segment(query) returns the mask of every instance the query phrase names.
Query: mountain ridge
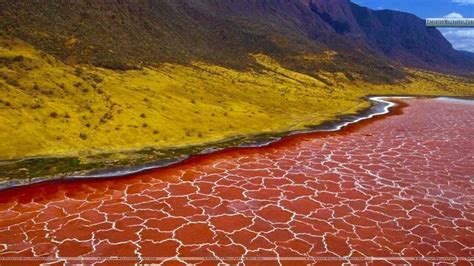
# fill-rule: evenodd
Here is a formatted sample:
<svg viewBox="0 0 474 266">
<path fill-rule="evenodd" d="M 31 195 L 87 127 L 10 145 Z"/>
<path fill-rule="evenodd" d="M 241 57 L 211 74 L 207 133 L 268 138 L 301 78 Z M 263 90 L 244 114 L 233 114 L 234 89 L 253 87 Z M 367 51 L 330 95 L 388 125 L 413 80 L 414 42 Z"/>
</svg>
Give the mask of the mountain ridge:
<svg viewBox="0 0 474 266">
<path fill-rule="evenodd" d="M 0 0 L 2 32 L 7 35 L 17 37 L 69 63 L 87 63 L 108 68 L 127 69 L 142 65 L 154 65 L 166 62 L 186 63 L 195 60 L 208 62 L 240 69 L 254 65 L 249 54 L 264 53 L 277 59 L 288 68 L 310 74 L 319 69 L 326 71 L 339 71 L 345 73 L 355 73 L 373 82 L 391 82 L 404 77 L 403 66 L 415 67 L 445 72 L 466 74 L 474 70 L 473 60 L 454 50 L 437 29 L 427 29 L 416 16 L 394 11 L 375 11 L 361 7 L 347 0 L 328 1 L 314 0 L 289 1 L 285 0 L 266 1 L 262 0 L 239 1 L 233 0 L 159 0 L 118 1 L 110 0 L 93 1 L 85 0 L 22 1 Z M 319 54 L 332 49 L 337 52 L 334 62 L 300 61 L 300 55 Z M 414 33 L 407 40 L 397 41 L 405 26 Z M 398 35 L 383 41 L 388 33 Z"/>
</svg>

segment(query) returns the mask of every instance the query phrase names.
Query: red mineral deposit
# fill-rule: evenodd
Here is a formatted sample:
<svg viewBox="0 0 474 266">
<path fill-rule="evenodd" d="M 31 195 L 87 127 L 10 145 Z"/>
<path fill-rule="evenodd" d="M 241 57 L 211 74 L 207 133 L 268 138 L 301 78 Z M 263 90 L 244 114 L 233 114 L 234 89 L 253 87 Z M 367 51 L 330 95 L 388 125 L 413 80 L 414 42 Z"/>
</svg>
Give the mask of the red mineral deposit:
<svg viewBox="0 0 474 266">
<path fill-rule="evenodd" d="M 45 260 L 0 262 L 1 265 L 34 264 L 61 257 L 82 257 L 84 261 L 124 265 L 138 262 L 149 263 L 167 260 L 170 264 L 197 263 L 200 257 L 215 258 L 226 257 L 225 262 L 252 264 L 277 264 L 277 257 L 284 263 L 305 265 L 314 262 L 301 259 L 332 257 L 335 261 L 344 256 L 359 258 L 375 257 L 381 263 L 389 261 L 403 263 L 421 257 L 453 263 L 469 263 L 469 257 L 474 256 L 474 103 L 432 99 L 403 100 L 409 105 L 395 110 L 394 114 L 361 122 L 338 132 L 307 134 L 289 137 L 268 147 L 232 149 L 194 158 L 177 165 L 122 178 L 43 183 L 0 192 L 0 255 L 2 259 L 40 257 Z M 123 259 L 120 263 L 102 258 L 111 256 Z M 268 261 L 254 261 L 255 256 Z"/>
</svg>

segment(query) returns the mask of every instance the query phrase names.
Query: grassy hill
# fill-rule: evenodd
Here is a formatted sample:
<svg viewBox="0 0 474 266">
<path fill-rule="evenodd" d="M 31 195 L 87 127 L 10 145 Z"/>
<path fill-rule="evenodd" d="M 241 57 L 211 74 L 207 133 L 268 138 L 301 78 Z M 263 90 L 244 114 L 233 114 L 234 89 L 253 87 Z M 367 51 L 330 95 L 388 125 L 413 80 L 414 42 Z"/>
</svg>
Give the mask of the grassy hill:
<svg viewBox="0 0 474 266">
<path fill-rule="evenodd" d="M 379 85 L 370 84 L 353 74 L 351 80 L 343 73 L 321 71 L 310 76 L 284 68 L 274 58 L 261 54 L 251 55 L 258 70 L 241 71 L 196 61 L 188 65 L 164 64 L 158 67 L 147 67 L 139 70 L 117 71 L 86 65 L 70 66 L 19 40 L 1 38 L 0 43 L 0 87 L 0 126 L 0 159 L 14 159 L 31 156 L 72 155 L 128 150 L 136 150 L 146 147 L 160 148 L 182 146 L 215 141 L 238 135 L 301 129 L 306 125 L 314 125 L 333 119 L 342 114 L 352 114 L 370 106 L 363 96 L 373 94 L 471 95 L 472 87 L 468 80 L 408 69 L 412 77 L 397 84 Z M 312 60 L 332 60 L 336 53 L 329 51 L 318 56 L 313 56 Z"/>
</svg>

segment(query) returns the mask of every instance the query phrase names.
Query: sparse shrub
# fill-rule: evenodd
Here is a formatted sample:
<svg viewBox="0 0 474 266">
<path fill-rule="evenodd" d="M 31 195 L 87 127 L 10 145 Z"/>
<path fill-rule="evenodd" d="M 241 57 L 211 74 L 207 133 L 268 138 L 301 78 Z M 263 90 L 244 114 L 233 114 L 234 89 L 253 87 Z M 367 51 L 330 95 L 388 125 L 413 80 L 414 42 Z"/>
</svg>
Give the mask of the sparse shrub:
<svg viewBox="0 0 474 266">
<path fill-rule="evenodd" d="M 86 134 L 82 133 L 80 133 L 79 136 L 82 140 L 86 140 L 88 138 Z"/>
<path fill-rule="evenodd" d="M 78 76 L 82 75 L 82 73 L 83 73 L 81 68 L 75 68 L 74 73 L 77 77 Z"/>
<path fill-rule="evenodd" d="M 52 118 L 57 118 L 58 116 L 59 115 L 55 112 L 51 112 L 49 116 Z"/>
<path fill-rule="evenodd" d="M 94 73 L 92 78 L 95 83 L 101 83 L 103 80 L 101 77 L 95 74 Z"/>
<path fill-rule="evenodd" d="M 140 116 L 142 118 L 146 118 L 146 116 L 143 112 Z"/>
<path fill-rule="evenodd" d="M 7 84 L 12 85 L 10 86 L 18 87 L 19 85 L 18 81 L 14 79 L 8 78 L 5 79 L 5 80 Z"/>
<path fill-rule="evenodd" d="M 26 59 L 25 58 L 25 57 L 21 55 L 18 55 L 12 58 L 14 59 L 11 61 L 16 62 L 20 62 Z"/>
<path fill-rule="evenodd" d="M 52 96 L 54 94 L 52 90 L 48 89 L 44 89 L 46 90 L 41 90 L 40 92 L 45 95 L 50 96 Z"/>
<path fill-rule="evenodd" d="M 30 108 L 33 109 L 37 109 L 41 108 L 41 104 L 37 103 L 35 103 L 31 105 Z"/>
</svg>

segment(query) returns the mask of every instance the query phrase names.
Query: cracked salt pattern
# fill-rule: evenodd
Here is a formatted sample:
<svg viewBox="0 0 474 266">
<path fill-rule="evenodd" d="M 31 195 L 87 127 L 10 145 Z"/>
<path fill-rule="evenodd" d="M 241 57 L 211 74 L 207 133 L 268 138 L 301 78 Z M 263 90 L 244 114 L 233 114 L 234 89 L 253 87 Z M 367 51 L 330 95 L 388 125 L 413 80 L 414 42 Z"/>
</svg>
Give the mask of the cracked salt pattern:
<svg viewBox="0 0 474 266">
<path fill-rule="evenodd" d="M 474 257 L 474 115 L 474 105 L 466 103 L 420 99 L 409 99 L 402 115 L 389 116 L 374 122 L 364 122 L 341 132 L 317 133 L 291 137 L 267 147 L 228 150 L 200 157 L 178 165 L 119 179 L 46 183 L 0 192 L 0 257 L 102 257 L 106 256 L 137 257 L 136 263 L 146 257 L 174 257 L 174 263 L 179 263 L 179 257 L 356 257 Z M 274 261 L 267 264 L 291 263 Z M 102 261 L 95 264 L 117 263 Z M 469 264 L 473 261 L 454 261 Z"/>
</svg>

